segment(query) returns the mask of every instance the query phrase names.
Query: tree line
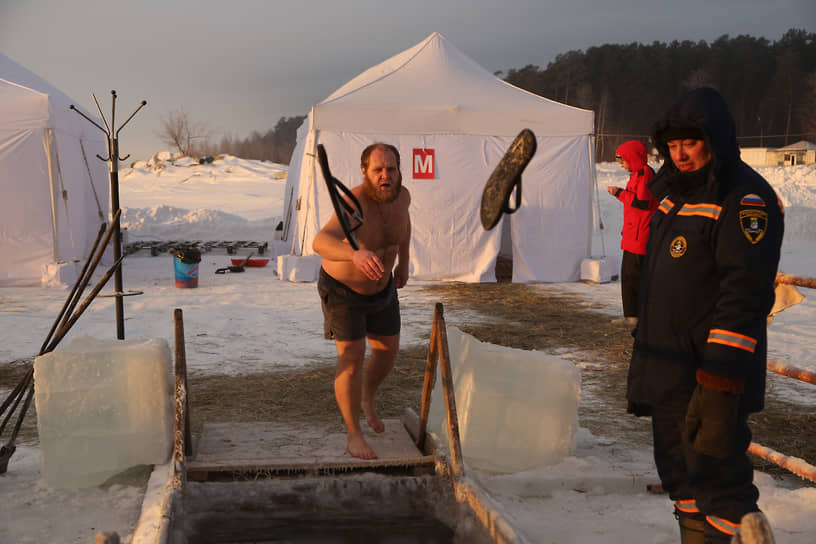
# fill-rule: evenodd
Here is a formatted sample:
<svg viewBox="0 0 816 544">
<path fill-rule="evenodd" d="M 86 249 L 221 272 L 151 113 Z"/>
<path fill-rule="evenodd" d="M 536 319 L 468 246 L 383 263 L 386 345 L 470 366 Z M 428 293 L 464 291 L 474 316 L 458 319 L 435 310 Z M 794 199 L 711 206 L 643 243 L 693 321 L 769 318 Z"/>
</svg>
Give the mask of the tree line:
<svg viewBox="0 0 816 544">
<path fill-rule="evenodd" d="M 273 128 L 262 134 L 256 131 L 244 139 L 232 139 L 228 137 L 223 137 L 217 148 L 220 153 L 226 153 L 247 159 L 266 160 L 281 164 L 288 164 L 296 143 L 297 130 L 307 116 L 294 116 L 292 117 L 281 117 Z"/>
<path fill-rule="evenodd" d="M 219 142 L 215 142 L 209 129 L 205 124 L 195 121 L 183 109 L 170 113 L 162 119 L 162 127 L 158 135 L 163 142 L 182 154 L 191 157 L 199 157 L 228 154 L 247 159 L 272 161 L 281 164 L 288 164 L 295 146 L 297 130 L 307 116 L 281 117 L 273 128 L 262 134 L 256 130 L 246 138 L 235 138 L 224 135 Z"/>
<path fill-rule="evenodd" d="M 504 78 L 507 82 L 544 97 L 595 112 L 597 160 L 613 160 L 615 148 L 627 139 L 640 139 L 648 144 L 652 125 L 674 99 L 685 90 L 703 86 L 714 87 L 726 98 L 735 119 L 739 144 L 744 147 L 780 147 L 803 139 L 816 140 L 816 35 L 792 28 L 777 41 L 743 35 L 731 38 L 727 34 L 711 42 L 674 41 L 669 43 L 605 45 L 558 55 L 545 69 L 532 65 L 509 70 Z"/>
<path fill-rule="evenodd" d="M 595 112 L 596 156 L 598 160 L 612 161 L 616 146 L 629 139 L 640 139 L 648 144 L 652 125 L 674 98 L 686 90 L 702 86 L 714 87 L 725 96 L 736 122 L 738 142 L 744 147 L 779 147 L 805 139 L 816 141 L 816 34 L 791 28 L 777 41 L 743 35 L 732 38 L 725 34 L 711 43 L 687 41 L 619 44 L 610 44 L 560 54 L 543 69 L 534 65 L 508 70 L 505 81 L 543 97 Z M 163 123 L 162 140 L 190 157 L 226 153 L 245 158 L 288 164 L 296 142 L 296 131 L 307 116 L 281 117 L 273 128 L 263 134 L 256 131 L 246 138 L 223 137 L 215 143 L 204 126 L 194 122 L 182 111 L 171 114 Z"/>
</svg>

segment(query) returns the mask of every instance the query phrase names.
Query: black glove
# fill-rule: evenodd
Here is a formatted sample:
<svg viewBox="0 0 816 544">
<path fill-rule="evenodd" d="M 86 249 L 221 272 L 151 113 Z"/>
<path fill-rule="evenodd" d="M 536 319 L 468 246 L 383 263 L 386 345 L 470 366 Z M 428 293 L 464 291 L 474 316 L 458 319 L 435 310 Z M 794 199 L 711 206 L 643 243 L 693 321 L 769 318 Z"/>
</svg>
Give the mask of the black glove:
<svg viewBox="0 0 816 544">
<path fill-rule="evenodd" d="M 685 419 L 685 426 L 683 434 L 684 441 L 691 444 L 696 451 L 711 456 L 719 458 L 724 458 L 735 452 L 734 443 L 737 430 L 739 406 L 741 394 L 718 390 L 698 384 L 695 389 L 689 402 Z"/>
</svg>

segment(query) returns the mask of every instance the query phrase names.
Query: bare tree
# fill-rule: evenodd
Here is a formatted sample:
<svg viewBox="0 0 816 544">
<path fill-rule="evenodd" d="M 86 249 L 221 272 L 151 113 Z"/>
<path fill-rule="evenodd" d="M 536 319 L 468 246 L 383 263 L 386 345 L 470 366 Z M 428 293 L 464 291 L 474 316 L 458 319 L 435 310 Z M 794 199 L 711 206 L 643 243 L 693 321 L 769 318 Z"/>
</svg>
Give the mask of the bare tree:
<svg viewBox="0 0 816 544">
<path fill-rule="evenodd" d="M 163 143 L 173 147 L 183 155 L 193 157 L 200 150 L 207 147 L 211 132 L 205 124 L 193 121 L 187 112 L 182 109 L 177 111 L 170 112 L 167 116 L 162 118 L 162 130 L 158 135 Z"/>
</svg>

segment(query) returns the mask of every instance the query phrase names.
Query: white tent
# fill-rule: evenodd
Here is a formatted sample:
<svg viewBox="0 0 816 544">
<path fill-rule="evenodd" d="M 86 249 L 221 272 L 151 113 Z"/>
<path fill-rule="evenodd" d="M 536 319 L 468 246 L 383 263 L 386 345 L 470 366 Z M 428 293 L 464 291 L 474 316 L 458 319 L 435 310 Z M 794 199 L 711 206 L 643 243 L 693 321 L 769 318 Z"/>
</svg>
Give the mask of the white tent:
<svg viewBox="0 0 816 544">
<path fill-rule="evenodd" d="M 44 264 L 85 258 L 109 209 L 107 167 L 96 155 L 106 156 L 105 134 L 68 108 L 73 101 L 40 77 L 0 54 L 0 222 L 0 286 L 38 285 L 43 277 Z"/>
<path fill-rule="evenodd" d="M 591 234 L 594 157 L 592 142 L 594 112 L 571 107 L 534 95 L 498 79 L 452 45 L 444 36 L 435 32 L 419 44 L 363 72 L 314 107 L 300 130 L 290 165 L 284 207 L 284 238 L 291 242 L 293 255 L 310 255 L 313 236 L 328 221 L 333 211 L 315 156 L 318 143 L 325 146 L 333 174 L 350 188 L 362 182 L 359 166 L 360 153 L 367 144 L 380 140 L 394 145 L 401 151 L 403 184 L 411 191 L 412 234 L 410 276 L 422 280 L 495 281 L 495 262 L 502 245 L 502 227 L 510 226 L 505 238 L 511 240 L 514 282 L 572 281 L 579 279 L 581 261 L 589 255 Z M 516 214 L 504 215 L 498 227 L 486 232 L 480 224 L 479 208 L 484 184 L 509 145 L 522 128 L 530 128 L 537 136 L 537 152 L 522 176 L 522 206 Z"/>
</svg>

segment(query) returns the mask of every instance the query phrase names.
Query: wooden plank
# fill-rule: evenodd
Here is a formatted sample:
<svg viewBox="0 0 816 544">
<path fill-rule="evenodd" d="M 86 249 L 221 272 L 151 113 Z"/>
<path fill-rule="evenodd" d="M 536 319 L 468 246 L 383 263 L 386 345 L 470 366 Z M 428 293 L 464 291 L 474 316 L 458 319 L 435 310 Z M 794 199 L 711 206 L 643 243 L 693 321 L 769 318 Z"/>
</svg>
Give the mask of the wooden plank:
<svg viewBox="0 0 816 544">
<path fill-rule="evenodd" d="M 315 426 L 295 425 L 269 422 L 249 423 L 205 424 L 194 457 L 187 464 L 188 478 L 200 479 L 210 472 L 248 472 L 257 471 L 280 472 L 307 471 L 311 472 L 356 470 L 390 467 L 432 466 L 436 458 L 424 455 L 419 451 L 399 419 L 386 419 L 385 423 L 386 429 L 382 434 L 366 433 L 366 439 L 378 455 L 378 459 L 364 460 L 352 457 L 346 451 L 346 434 L 341 425 Z"/>
</svg>

